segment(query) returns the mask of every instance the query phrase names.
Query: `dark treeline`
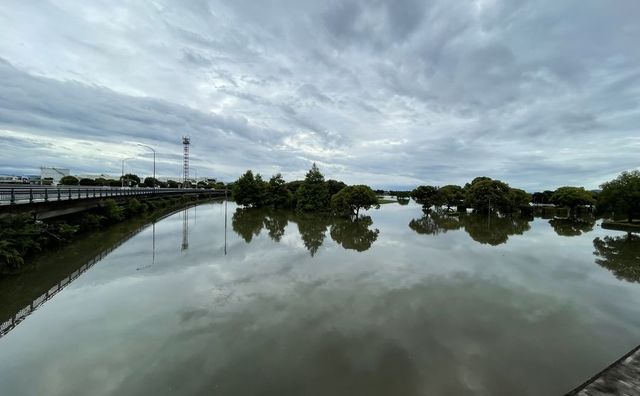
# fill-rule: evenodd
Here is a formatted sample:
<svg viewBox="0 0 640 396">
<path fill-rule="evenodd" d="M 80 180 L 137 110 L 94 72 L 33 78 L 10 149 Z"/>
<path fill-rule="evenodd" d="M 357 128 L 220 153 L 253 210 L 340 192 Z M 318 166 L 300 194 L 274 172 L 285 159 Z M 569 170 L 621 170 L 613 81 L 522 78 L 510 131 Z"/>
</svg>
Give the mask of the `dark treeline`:
<svg viewBox="0 0 640 396">
<path fill-rule="evenodd" d="M 121 204 L 111 199 L 107 199 L 101 207 L 77 214 L 45 221 L 34 220 L 30 214 L 13 215 L 0 218 L 0 276 L 19 273 L 29 257 L 41 252 L 62 246 L 72 241 L 84 232 L 94 231 L 119 222 L 136 217 L 156 217 L 167 211 L 184 205 L 196 198 L 184 196 L 175 198 L 162 198 L 140 202 L 136 198 L 132 198 Z"/>
<path fill-rule="evenodd" d="M 504 182 L 486 177 L 477 177 L 463 187 L 455 185 L 447 185 L 442 187 L 432 186 L 420 186 L 410 192 L 393 191 L 389 194 L 397 196 L 400 203 L 407 203 L 407 195 L 411 196 L 415 201 L 423 205 L 425 211 L 436 209 L 456 207 L 459 211 L 463 212 L 470 208 L 477 213 L 498 212 L 502 214 L 508 214 L 520 212 L 530 214 L 532 209 L 530 203 L 537 204 L 551 204 L 568 209 L 569 218 L 576 219 L 581 207 L 596 208 L 598 213 L 610 212 L 625 216 L 628 223 L 632 223 L 640 214 L 640 171 L 622 172 L 617 178 L 601 185 L 601 191 L 589 191 L 582 187 L 568 186 L 561 187 L 553 191 L 549 190 L 530 194 L 521 189 L 513 188 Z"/>
<path fill-rule="evenodd" d="M 233 184 L 232 189 L 235 202 L 245 207 L 283 209 L 294 209 L 299 212 L 314 212 L 331 213 L 338 216 L 358 219 L 361 210 L 367 210 L 371 208 L 379 208 L 378 196 L 369 186 L 361 185 L 347 186 L 344 182 L 333 180 L 325 180 L 324 176 L 314 162 L 304 180 L 298 181 L 286 182 L 279 173 L 273 176 L 266 182 L 260 174 L 255 174 L 249 169 Z"/>
</svg>

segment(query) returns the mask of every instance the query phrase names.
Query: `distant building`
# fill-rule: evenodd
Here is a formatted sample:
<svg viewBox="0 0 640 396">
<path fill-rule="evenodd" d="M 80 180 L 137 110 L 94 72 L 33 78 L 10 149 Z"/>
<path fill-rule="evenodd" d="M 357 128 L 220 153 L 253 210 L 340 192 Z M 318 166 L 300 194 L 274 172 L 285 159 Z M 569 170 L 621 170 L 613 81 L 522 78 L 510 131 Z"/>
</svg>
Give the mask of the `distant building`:
<svg viewBox="0 0 640 396">
<path fill-rule="evenodd" d="M 57 185 L 62 177 L 70 175 L 70 170 L 65 168 L 45 167 L 40 167 L 41 172 L 40 176 L 43 181 L 47 179 L 52 180 L 52 184 Z"/>
</svg>

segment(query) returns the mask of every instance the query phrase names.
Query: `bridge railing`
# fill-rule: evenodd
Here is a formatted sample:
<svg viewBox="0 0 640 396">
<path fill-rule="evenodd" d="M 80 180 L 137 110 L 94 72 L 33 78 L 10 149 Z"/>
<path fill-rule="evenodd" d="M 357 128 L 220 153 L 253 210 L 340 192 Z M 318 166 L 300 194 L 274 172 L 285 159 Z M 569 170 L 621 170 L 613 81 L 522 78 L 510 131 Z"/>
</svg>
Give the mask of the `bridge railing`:
<svg viewBox="0 0 640 396">
<path fill-rule="evenodd" d="M 101 187 L 73 187 L 61 186 L 57 187 L 37 186 L 32 187 L 0 187 L 0 205 L 10 205 L 42 202 L 46 202 L 100 198 L 132 196 L 165 195 L 169 194 L 214 193 L 218 190 L 194 189 L 162 188 L 123 188 Z"/>
</svg>

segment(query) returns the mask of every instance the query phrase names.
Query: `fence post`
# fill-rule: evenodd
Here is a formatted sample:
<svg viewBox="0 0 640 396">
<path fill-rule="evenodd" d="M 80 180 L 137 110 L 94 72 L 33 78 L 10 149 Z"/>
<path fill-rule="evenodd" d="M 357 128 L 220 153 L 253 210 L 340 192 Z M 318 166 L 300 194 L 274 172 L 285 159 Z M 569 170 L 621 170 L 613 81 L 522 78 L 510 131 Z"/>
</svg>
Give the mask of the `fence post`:
<svg viewBox="0 0 640 396">
<path fill-rule="evenodd" d="M 57 188 L 57 200 L 60 201 L 61 199 L 61 195 L 60 188 Z"/>
<path fill-rule="evenodd" d="M 44 192 L 45 190 L 44 198 L 45 202 L 48 202 L 48 190 L 46 187 L 45 189 Z"/>
<path fill-rule="evenodd" d="M 33 203 L 33 192 L 32 188 L 29 189 L 30 199 L 30 203 Z"/>
<path fill-rule="evenodd" d="M 78 199 L 82 198 L 81 197 L 81 192 L 80 188 L 77 189 L 78 195 Z"/>
<path fill-rule="evenodd" d="M 66 191 L 68 191 L 68 198 L 70 201 L 72 197 L 71 196 L 71 190 L 70 188 Z"/>
<path fill-rule="evenodd" d="M 11 188 L 11 195 L 10 202 L 11 204 L 15 204 L 15 192 L 14 188 Z"/>
</svg>

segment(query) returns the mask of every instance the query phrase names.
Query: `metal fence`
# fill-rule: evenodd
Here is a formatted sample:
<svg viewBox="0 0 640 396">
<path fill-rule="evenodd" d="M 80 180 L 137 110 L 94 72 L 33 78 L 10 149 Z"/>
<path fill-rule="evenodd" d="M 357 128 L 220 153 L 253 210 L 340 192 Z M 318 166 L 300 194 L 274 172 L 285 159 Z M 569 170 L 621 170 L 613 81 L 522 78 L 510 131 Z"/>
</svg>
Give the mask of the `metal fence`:
<svg viewBox="0 0 640 396">
<path fill-rule="evenodd" d="M 10 205 L 43 202 L 48 202 L 109 197 L 144 196 L 155 195 L 168 195 L 198 193 L 221 193 L 225 190 L 195 189 L 159 188 L 124 188 L 102 187 L 70 187 L 60 186 L 56 187 L 38 186 L 24 187 L 19 186 L 15 187 L 0 187 L 0 205 Z"/>
</svg>

